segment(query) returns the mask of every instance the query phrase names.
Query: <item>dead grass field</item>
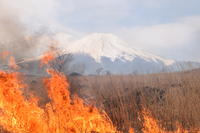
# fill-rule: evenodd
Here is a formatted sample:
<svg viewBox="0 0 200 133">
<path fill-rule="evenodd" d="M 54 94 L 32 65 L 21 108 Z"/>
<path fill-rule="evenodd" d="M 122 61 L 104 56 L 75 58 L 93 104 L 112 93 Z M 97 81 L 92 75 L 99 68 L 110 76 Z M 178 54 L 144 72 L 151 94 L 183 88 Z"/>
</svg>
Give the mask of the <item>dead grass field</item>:
<svg viewBox="0 0 200 133">
<path fill-rule="evenodd" d="M 200 70 L 193 70 L 191 71 L 175 73 L 169 73 L 146 75 L 140 75 L 136 76 L 132 75 L 117 75 L 95 76 L 80 76 L 70 77 L 71 87 L 71 91 L 78 94 L 85 99 L 86 103 L 93 104 L 106 111 L 112 120 L 116 127 L 120 130 L 124 132 L 128 131 L 129 127 L 132 127 L 138 131 L 141 131 L 143 123 L 142 116 L 140 113 L 143 107 L 147 108 L 152 114 L 159 122 L 159 126 L 165 130 L 172 131 L 176 130 L 177 123 L 186 129 L 195 129 L 200 127 Z"/>
<path fill-rule="evenodd" d="M 141 115 L 142 108 L 145 108 L 149 110 L 154 118 L 158 120 L 158 124 L 163 130 L 170 131 L 175 131 L 177 127 L 176 126 L 178 123 L 182 127 L 187 130 L 194 129 L 199 129 L 200 125 L 200 69 L 190 71 L 173 73 L 165 73 L 146 75 L 115 75 L 93 76 L 69 76 L 71 94 L 77 94 L 84 99 L 86 104 L 92 104 L 100 109 L 105 110 L 108 115 L 111 119 L 114 124 L 119 130 L 127 133 L 130 127 L 134 128 L 136 131 L 140 133 L 143 128 L 143 115 Z M 31 92 L 40 97 L 40 107 L 49 100 L 46 93 L 43 89 L 42 82 L 40 77 L 28 75 L 24 77 L 25 82 L 30 86 Z M 24 90 L 25 92 L 30 90 Z"/>
</svg>

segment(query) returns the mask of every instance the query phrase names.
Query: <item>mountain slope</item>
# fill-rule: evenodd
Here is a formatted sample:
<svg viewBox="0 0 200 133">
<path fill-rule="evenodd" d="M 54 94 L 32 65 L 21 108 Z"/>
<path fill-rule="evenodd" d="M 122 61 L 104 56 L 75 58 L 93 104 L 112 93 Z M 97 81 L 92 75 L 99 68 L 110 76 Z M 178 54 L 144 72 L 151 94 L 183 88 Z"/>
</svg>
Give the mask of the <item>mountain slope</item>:
<svg viewBox="0 0 200 133">
<path fill-rule="evenodd" d="M 147 53 L 128 47 L 128 44 L 121 40 L 117 37 L 112 34 L 95 33 L 90 35 L 89 35 L 80 40 L 79 40 L 74 43 L 69 47 L 66 48 L 72 53 L 87 54 L 88 54 L 98 62 L 100 62 L 102 57 L 106 57 L 112 59 L 110 60 L 114 61 L 118 59 L 126 61 L 132 61 L 136 58 L 138 57 L 142 58 L 147 61 L 151 62 L 152 61 L 156 62 L 160 61 L 164 63 L 166 65 L 170 65 L 175 62 L 174 61 L 161 58 L 157 56 Z"/>
<path fill-rule="evenodd" d="M 165 67 L 173 65 L 175 62 L 174 60 L 170 60 L 159 57 L 152 54 L 130 48 L 125 42 L 121 40 L 117 37 L 112 34 L 94 33 L 74 42 L 73 44 L 69 45 L 66 46 L 66 51 L 67 51 L 73 54 L 74 59 L 71 65 L 71 71 L 80 73 L 89 74 L 104 74 L 108 73 L 119 74 L 144 73 L 154 73 L 162 71 L 166 68 Z M 81 67 L 80 66 L 84 67 L 84 71 L 83 73 L 83 68 L 79 71 L 77 66 Z"/>
<path fill-rule="evenodd" d="M 66 42 L 66 46 L 62 41 L 62 47 L 66 53 L 61 56 L 64 56 L 71 52 L 73 57 L 72 61 L 64 67 L 68 72 L 66 73 L 73 73 L 73 72 L 87 75 L 94 74 L 141 74 L 152 73 L 167 72 L 171 72 L 191 69 L 200 68 L 200 63 L 194 62 L 178 62 L 173 60 L 165 59 L 155 55 L 134 49 L 129 47 L 129 45 L 112 34 L 95 33 L 82 38 L 82 39 L 78 40 L 73 40 L 70 44 Z M 25 71 L 29 72 L 28 68 L 32 68 L 31 73 L 38 62 L 38 58 L 35 60 L 26 60 L 19 64 L 21 65 L 26 64 L 31 64 L 27 67 Z M 34 73 L 41 73 L 40 71 L 34 70 Z M 63 40 L 63 36 L 59 39 Z"/>
</svg>

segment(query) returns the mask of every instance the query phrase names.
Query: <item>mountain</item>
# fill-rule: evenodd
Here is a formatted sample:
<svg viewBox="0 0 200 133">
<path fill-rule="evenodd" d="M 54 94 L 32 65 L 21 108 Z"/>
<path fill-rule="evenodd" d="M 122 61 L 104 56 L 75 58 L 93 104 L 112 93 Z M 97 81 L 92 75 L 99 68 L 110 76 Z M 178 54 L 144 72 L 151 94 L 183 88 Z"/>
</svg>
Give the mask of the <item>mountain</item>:
<svg viewBox="0 0 200 133">
<path fill-rule="evenodd" d="M 66 46 L 66 50 L 70 53 L 72 53 L 74 58 L 70 66 L 70 70 L 77 73 L 90 74 L 110 74 L 108 73 L 117 74 L 137 74 L 154 73 L 166 71 L 176 71 L 197 68 L 200 66 L 199 63 L 189 62 L 191 63 L 185 62 L 177 62 L 173 60 L 167 59 L 162 58 L 158 56 L 131 48 L 128 44 L 120 39 L 116 36 L 112 34 L 98 33 L 94 33 L 83 38 L 75 42 L 70 45 Z"/>
<path fill-rule="evenodd" d="M 161 58 L 157 56 L 147 53 L 128 47 L 128 46 L 125 42 L 121 40 L 117 37 L 112 34 L 95 33 L 90 35 L 89 35 L 82 39 L 77 41 L 67 48 L 68 51 L 72 53 L 86 54 L 90 56 L 98 62 L 101 62 L 101 58 L 104 57 L 111 59 L 111 61 L 114 61 L 118 59 L 126 62 L 127 61 L 132 61 L 136 58 L 139 57 L 147 61 L 152 62 L 150 61 L 156 62 L 160 61 L 164 63 L 165 65 L 169 65 L 173 63 L 174 63 L 174 61 Z"/>
<path fill-rule="evenodd" d="M 179 62 L 174 60 L 168 59 L 163 58 L 149 53 L 137 50 L 132 48 L 125 42 L 120 39 L 116 36 L 112 34 L 102 33 L 95 33 L 84 37 L 82 39 L 78 40 L 71 39 L 71 36 L 66 36 L 62 34 L 61 35 L 57 35 L 54 39 L 62 45 L 62 49 L 67 52 L 63 53 L 62 57 L 67 57 L 68 53 L 72 54 L 72 60 L 63 67 L 66 73 L 76 73 L 88 75 L 103 74 L 142 74 L 153 73 L 166 72 L 170 72 L 200 68 L 200 63 L 194 62 Z M 18 63 L 23 69 L 24 72 L 29 73 L 37 73 L 41 74 L 42 72 L 41 70 L 37 70 L 39 64 L 39 58 L 34 58 L 36 59 L 32 59 L 21 61 L 23 62 Z"/>
</svg>

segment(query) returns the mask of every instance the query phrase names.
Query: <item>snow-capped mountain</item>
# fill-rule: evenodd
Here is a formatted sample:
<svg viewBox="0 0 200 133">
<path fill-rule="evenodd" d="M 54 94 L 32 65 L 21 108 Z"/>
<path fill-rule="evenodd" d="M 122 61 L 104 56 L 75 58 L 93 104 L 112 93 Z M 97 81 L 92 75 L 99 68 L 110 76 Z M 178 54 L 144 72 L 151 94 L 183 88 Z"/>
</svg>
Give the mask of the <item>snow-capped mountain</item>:
<svg viewBox="0 0 200 133">
<path fill-rule="evenodd" d="M 161 57 L 148 53 L 131 48 L 128 44 L 120 39 L 116 36 L 112 34 L 102 33 L 96 33 L 85 36 L 81 39 L 77 40 L 71 39 L 71 41 L 65 41 L 69 40 L 69 36 L 61 35 L 63 36 L 57 35 L 54 39 L 58 38 L 56 41 L 60 43 L 65 52 L 62 56 L 66 56 L 68 53 L 72 54 L 72 60 L 65 66 L 64 66 L 68 73 L 77 73 L 89 75 L 92 74 L 144 74 L 148 73 L 169 72 L 192 69 L 196 68 L 200 68 L 200 63 L 192 62 L 178 62 L 173 60 L 161 58 Z M 37 73 L 37 69 L 38 63 L 39 58 L 36 59 L 26 60 L 19 64 L 26 70 L 23 71 L 29 72 L 30 67 L 32 72 Z M 42 73 L 39 70 L 38 73 Z M 66 46 L 65 43 L 66 42 Z"/>
<path fill-rule="evenodd" d="M 80 40 L 79 40 L 74 43 L 69 47 L 67 47 L 67 50 L 72 53 L 85 54 L 86 54 L 92 57 L 96 61 L 100 63 L 102 57 L 106 57 L 110 59 L 112 61 L 114 61 L 118 59 L 124 61 L 124 62 L 128 61 L 132 61 L 136 58 L 139 57 L 143 59 L 148 62 L 159 62 L 159 61 L 166 65 L 170 65 L 174 63 L 174 61 L 173 60 L 169 60 L 156 56 L 152 54 L 143 52 L 129 47 L 125 42 L 121 40 L 116 36 L 112 34 L 96 33 L 89 35 Z"/>
<path fill-rule="evenodd" d="M 102 33 L 94 33 L 83 38 L 71 44 L 66 46 L 66 50 L 70 53 L 72 53 L 74 58 L 70 66 L 70 70 L 74 72 L 86 74 L 95 74 L 99 73 L 103 74 L 110 73 L 116 74 L 147 73 L 155 73 L 165 71 L 172 71 L 185 70 L 195 68 L 200 66 L 198 63 L 194 65 L 193 63 L 187 64 L 187 62 L 181 63 L 183 62 L 177 62 L 173 60 L 161 58 L 161 57 L 148 53 L 131 48 L 128 44 L 120 39 L 116 36 L 112 34 Z"/>
</svg>

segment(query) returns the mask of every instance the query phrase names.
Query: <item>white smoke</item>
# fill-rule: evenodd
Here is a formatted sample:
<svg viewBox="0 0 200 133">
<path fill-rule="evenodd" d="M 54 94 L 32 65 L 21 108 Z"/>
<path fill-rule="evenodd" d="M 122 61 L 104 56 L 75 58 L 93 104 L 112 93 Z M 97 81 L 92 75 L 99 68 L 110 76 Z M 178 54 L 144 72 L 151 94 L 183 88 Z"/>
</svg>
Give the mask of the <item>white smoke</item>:
<svg viewBox="0 0 200 133">
<path fill-rule="evenodd" d="M 10 0 L 0 0 L 0 52 L 7 51 L 8 51 L 18 60 L 22 59 L 23 58 L 29 58 L 34 56 L 38 56 L 40 54 L 46 49 L 49 44 L 50 46 L 54 38 L 50 37 L 50 33 L 57 28 L 58 29 L 62 27 L 56 20 L 55 17 L 58 12 L 56 9 L 58 9 L 58 3 L 54 0 L 14 0 L 16 1 Z"/>
</svg>

